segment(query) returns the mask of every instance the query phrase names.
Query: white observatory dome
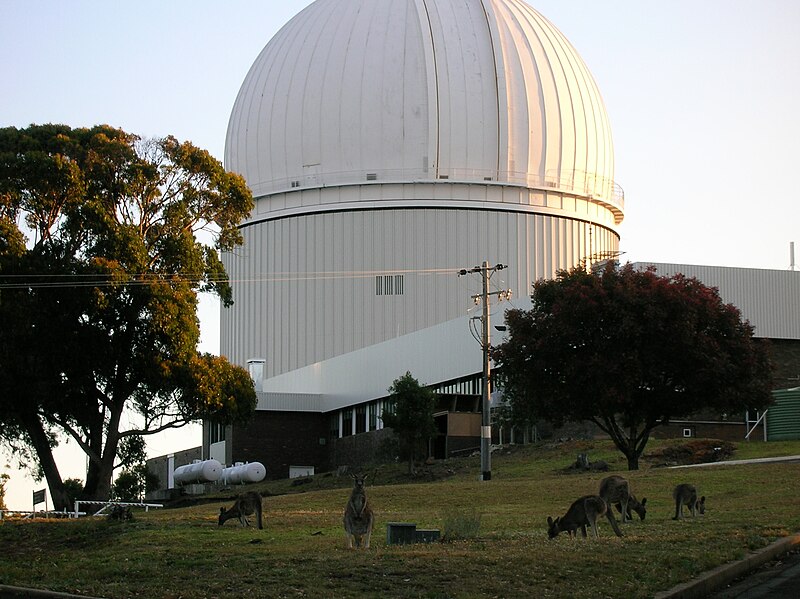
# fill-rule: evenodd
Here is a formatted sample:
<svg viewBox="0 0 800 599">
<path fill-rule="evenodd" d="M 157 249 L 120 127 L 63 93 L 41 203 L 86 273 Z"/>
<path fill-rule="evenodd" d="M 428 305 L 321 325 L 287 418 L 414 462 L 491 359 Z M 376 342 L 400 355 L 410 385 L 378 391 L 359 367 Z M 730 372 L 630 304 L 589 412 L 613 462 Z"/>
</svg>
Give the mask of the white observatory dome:
<svg viewBox="0 0 800 599">
<path fill-rule="evenodd" d="M 611 131 L 604 105 L 592 76 L 574 48 L 550 22 L 521 0 L 317 0 L 285 25 L 266 46 L 249 71 L 235 103 L 229 123 L 225 153 L 226 168 L 243 174 L 257 199 L 293 190 L 344 186 L 374 182 L 491 182 L 531 189 L 557 189 L 582 197 L 612 213 L 611 224 L 618 224 L 623 217 L 622 192 L 614 183 L 614 163 Z M 375 208 L 376 197 L 345 194 L 320 200 L 319 210 L 331 210 L 331 203 L 369 200 Z M 260 205 L 256 212 L 277 217 L 293 207 L 282 196 L 274 202 Z M 528 194 L 504 195 L 492 209 L 519 209 L 518 204 L 532 204 Z M 471 198 L 431 195 L 424 201 L 440 207 Z M 316 210 L 305 200 L 303 214 Z M 381 198 L 394 204 L 404 197 Z"/>
<path fill-rule="evenodd" d="M 614 184 L 614 157 L 608 118 L 596 84 L 577 52 L 555 27 L 522 0 L 317 0 L 288 22 L 263 49 L 244 80 L 229 121 L 225 153 L 226 168 L 243 175 L 257 200 L 254 210 L 240 226 L 245 245 L 222 256 L 233 287 L 235 305 L 221 314 L 221 352 L 233 362 L 263 361 L 265 386 L 307 367 L 321 370 L 334 359 L 429 330 L 465 317 L 475 290 L 457 270 L 486 262 L 508 265 L 501 278 L 521 301 L 529 295 L 532 282 L 576 265 L 617 255 L 624 207 L 621 189 Z M 452 355 L 431 356 L 428 384 L 470 375 L 476 366 Z M 351 377 L 346 383 L 364 382 L 378 371 L 398 377 L 395 364 L 379 364 Z M 323 384 L 308 393 L 326 395 Z"/>
</svg>

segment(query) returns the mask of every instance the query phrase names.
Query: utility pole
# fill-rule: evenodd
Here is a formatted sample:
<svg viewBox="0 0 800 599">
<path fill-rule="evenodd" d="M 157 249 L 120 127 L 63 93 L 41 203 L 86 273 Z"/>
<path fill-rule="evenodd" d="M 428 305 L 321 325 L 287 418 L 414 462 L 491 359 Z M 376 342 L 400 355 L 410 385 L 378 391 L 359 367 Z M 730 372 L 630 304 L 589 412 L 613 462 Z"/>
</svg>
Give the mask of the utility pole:
<svg viewBox="0 0 800 599">
<path fill-rule="evenodd" d="M 468 269 L 463 269 L 457 274 L 461 276 L 470 273 L 480 273 L 482 280 L 482 293 L 478 295 L 473 295 L 472 298 L 476 304 L 482 303 L 482 328 L 480 342 L 483 354 L 483 379 L 481 433 L 481 480 L 486 481 L 491 480 L 491 415 L 490 408 L 491 386 L 490 341 L 490 320 L 489 297 L 496 294 L 500 301 L 511 298 L 511 289 L 489 292 L 489 281 L 494 272 L 505 269 L 506 265 L 500 264 L 490 267 L 487 261 L 483 261 L 482 265 Z"/>
</svg>

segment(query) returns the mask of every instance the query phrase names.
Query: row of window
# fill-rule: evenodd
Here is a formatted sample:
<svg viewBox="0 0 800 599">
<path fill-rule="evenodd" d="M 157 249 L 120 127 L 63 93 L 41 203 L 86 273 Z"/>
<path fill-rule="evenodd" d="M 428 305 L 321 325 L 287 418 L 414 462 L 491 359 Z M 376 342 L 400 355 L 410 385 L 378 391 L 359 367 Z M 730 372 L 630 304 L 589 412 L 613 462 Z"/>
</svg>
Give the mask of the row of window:
<svg viewBox="0 0 800 599">
<path fill-rule="evenodd" d="M 331 414 L 330 419 L 330 435 L 332 439 L 378 430 L 384 427 L 380 416 L 385 412 L 393 413 L 395 406 L 388 398 L 373 401 L 363 404 L 349 407 Z M 432 388 L 435 393 L 459 396 L 463 398 L 480 397 L 482 390 L 482 375 L 477 374 L 468 378 L 441 384 Z M 458 412 L 458 407 L 452 408 Z"/>
<path fill-rule="evenodd" d="M 381 429 L 383 425 L 381 415 L 385 412 L 390 412 L 394 409 L 392 403 L 387 400 L 376 400 L 371 402 L 351 407 L 331 414 L 330 421 L 330 432 L 331 438 L 339 438 Z"/>
</svg>

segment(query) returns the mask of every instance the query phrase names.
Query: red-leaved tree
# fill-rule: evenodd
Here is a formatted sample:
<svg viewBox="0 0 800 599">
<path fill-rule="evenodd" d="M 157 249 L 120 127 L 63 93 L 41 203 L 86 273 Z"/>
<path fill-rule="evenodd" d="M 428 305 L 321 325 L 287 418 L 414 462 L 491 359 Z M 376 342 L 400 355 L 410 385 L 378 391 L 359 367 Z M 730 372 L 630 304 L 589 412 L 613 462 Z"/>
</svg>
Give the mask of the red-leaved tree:
<svg viewBox="0 0 800 599">
<path fill-rule="evenodd" d="M 628 264 L 618 268 L 611 263 L 601 272 L 593 275 L 580 268 L 559 272 L 554 280 L 539 280 L 533 287 L 531 310 L 510 310 L 506 315 L 509 332 L 508 340 L 492 350 L 497 380 L 511 406 L 513 416 L 523 421 L 541 417 L 558 425 L 571 421 L 591 421 L 608 434 L 627 459 L 629 470 L 634 470 L 654 428 L 671 420 L 701 411 L 736 412 L 765 408 L 771 401 L 771 368 L 765 343 L 753 337 L 753 328 L 733 305 L 724 303 L 716 290 L 684 275 L 658 276 L 653 268 L 641 272 Z"/>
</svg>

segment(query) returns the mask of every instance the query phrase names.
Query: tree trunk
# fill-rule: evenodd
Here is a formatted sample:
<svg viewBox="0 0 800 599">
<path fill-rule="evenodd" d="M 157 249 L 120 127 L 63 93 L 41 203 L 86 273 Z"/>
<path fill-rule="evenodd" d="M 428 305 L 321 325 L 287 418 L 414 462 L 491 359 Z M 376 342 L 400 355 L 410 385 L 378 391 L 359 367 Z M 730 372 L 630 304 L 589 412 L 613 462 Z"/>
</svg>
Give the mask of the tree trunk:
<svg viewBox="0 0 800 599">
<path fill-rule="evenodd" d="M 626 451 L 626 456 L 628 464 L 628 471 L 639 470 L 639 455 L 634 449 L 632 450 Z"/>
<path fill-rule="evenodd" d="M 627 440 L 627 445 L 625 454 L 628 462 L 628 470 L 630 471 L 639 469 L 639 460 L 640 450 L 637 450 L 637 444 L 636 440 L 638 436 L 638 432 L 636 424 L 631 424 L 629 428 L 629 432 Z"/>
<path fill-rule="evenodd" d="M 110 499 L 114 466 L 118 445 L 118 433 L 112 435 L 110 431 L 106 440 L 101 459 L 98 461 L 90 461 L 87 476 L 87 481 L 84 490 L 87 499 L 91 499 L 101 501 L 106 501 Z"/>
<path fill-rule="evenodd" d="M 100 456 L 100 460 L 90 460 L 86 483 L 84 490 L 86 498 L 101 501 L 106 501 L 110 499 L 113 473 L 119 445 L 119 424 L 121 409 L 111 414 L 104 445 L 101 439 L 99 450 L 95 449 L 96 453 Z M 93 448 L 97 444 L 93 443 Z"/>
<path fill-rule="evenodd" d="M 73 509 L 69 497 L 64 487 L 63 482 L 53 455 L 49 439 L 38 416 L 32 415 L 24 418 L 25 428 L 36 453 L 50 491 L 50 495 L 53 505 L 53 509 L 59 511 Z"/>
</svg>

